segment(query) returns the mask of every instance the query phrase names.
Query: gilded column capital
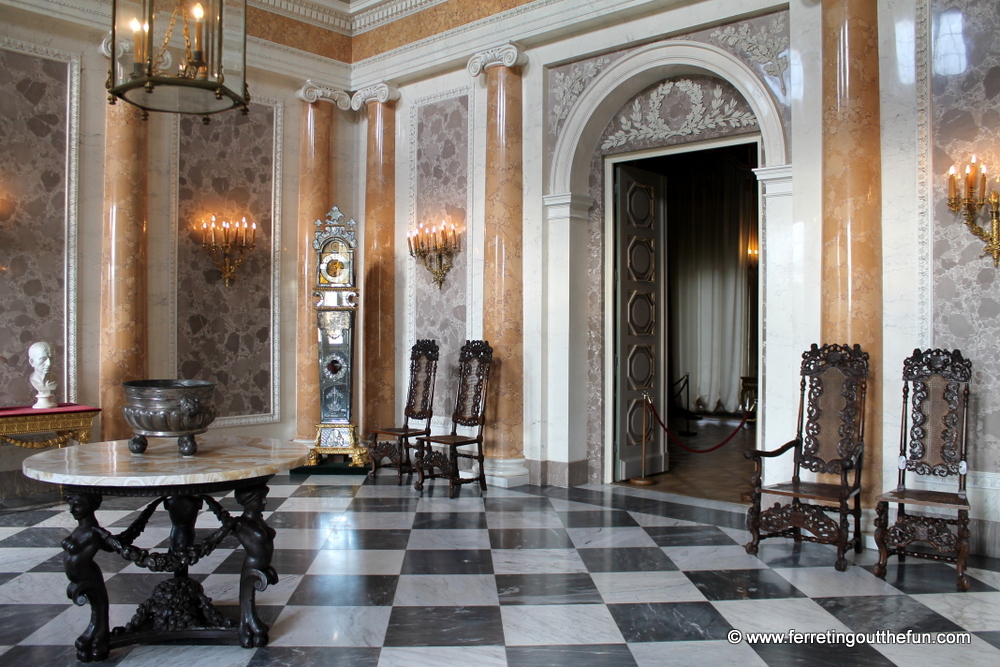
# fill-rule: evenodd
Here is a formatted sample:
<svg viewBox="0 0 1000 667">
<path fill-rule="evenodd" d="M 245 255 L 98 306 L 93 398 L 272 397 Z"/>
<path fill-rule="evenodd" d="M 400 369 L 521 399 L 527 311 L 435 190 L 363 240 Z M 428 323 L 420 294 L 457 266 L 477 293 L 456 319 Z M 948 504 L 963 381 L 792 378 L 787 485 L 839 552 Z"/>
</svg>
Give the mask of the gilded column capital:
<svg viewBox="0 0 1000 667">
<path fill-rule="evenodd" d="M 372 101 L 376 101 L 382 104 L 399 99 L 400 95 L 398 89 L 385 83 L 380 83 L 363 88 L 359 91 L 355 92 L 351 100 L 351 108 L 356 111 L 360 110 L 365 104 Z"/>
<path fill-rule="evenodd" d="M 504 66 L 510 68 L 527 64 L 527 58 L 522 48 L 514 43 L 507 44 L 477 53 L 468 61 L 467 70 L 472 77 L 476 77 L 486 69 L 496 66 Z"/>
<path fill-rule="evenodd" d="M 347 92 L 318 84 L 317 84 L 308 79 L 303 86 L 295 94 L 295 98 L 311 104 L 321 101 L 333 103 L 341 110 L 349 110 L 351 107 L 351 96 Z"/>
</svg>

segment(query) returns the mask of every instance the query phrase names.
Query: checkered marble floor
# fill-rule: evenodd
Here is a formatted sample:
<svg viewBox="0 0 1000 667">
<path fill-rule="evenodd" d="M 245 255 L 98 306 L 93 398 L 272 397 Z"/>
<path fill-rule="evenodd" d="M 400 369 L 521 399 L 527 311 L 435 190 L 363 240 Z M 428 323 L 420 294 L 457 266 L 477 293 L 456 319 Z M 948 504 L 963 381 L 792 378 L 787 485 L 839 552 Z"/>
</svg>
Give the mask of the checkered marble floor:
<svg viewBox="0 0 1000 667">
<path fill-rule="evenodd" d="M 374 484 L 359 476 L 275 476 L 270 485 L 268 522 L 278 531 L 273 563 L 282 580 L 257 596 L 260 614 L 271 626 L 269 647 L 249 651 L 236 646 L 146 646 L 115 649 L 106 664 L 199 667 L 262 665 L 422 666 L 637 665 L 1000 665 L 1000 560 L 972 558 L 970 592 L 957 594 L 952 566 L 913 559 L 891 566 L 885 582 L 871 575 L 875 554 L 866 550 L 845 573 L 835 572 L 831 547 L 777 540 L 763 541 L 758 558 L 743 552 L 745 513 L 740 506 L 615 486 L 491 488 L 484 494 L 469 486 L 451 501 L 445 485 L 432 485 L 420 495 L 389 472 Z M 89 622 L 89 609 L 68 603 L 59 544 L 75 523 L 63 505 L 52 508 L 0 515 L 0 656 L 12 665 L 76 665 L 73 643 Z M 971 632 L 971 645 L 730 644 L 726 638 L 733 629 L 745 632 L 875 632 Z M 108 583 L 112 626 L 124 624 L 163 576 L 139 570 L 109 553 L 98 558 Z M 190 569 L 222 610 L 235 617 L 242 552 L 229 537 L 217 550 Z M 97 517 L 111 530 L 129 525 L 144 500 L 107 498 Z M 165 547 L 170 527 L 165 512 L 158 511 L 138 544 Z M 203 512 L 198 528 L 207 532 L 218 524 Z M 234 498 L 222 502 L 236 511 Z"/>
</svg>

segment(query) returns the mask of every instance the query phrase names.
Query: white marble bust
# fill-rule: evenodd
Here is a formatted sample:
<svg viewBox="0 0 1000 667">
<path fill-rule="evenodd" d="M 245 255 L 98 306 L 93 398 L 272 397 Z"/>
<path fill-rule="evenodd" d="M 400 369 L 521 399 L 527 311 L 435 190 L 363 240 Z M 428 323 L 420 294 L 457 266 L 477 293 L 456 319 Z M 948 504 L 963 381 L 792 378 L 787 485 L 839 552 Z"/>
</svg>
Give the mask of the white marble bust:
<svg viewBox="0 0 1000 667">
<path fill-rule="evenodd" d="M 33 370 L 29 379 L 32 385 L 37 391 L 35 404 L 31 407 L 38 409 L 52 408 L 58 405 L 53 396 L 57 387 L 57 383 L 51 373 L 52 358 L 53 352 L 52 347 L 46 342 L 36 342 L 29 347 L 28 354 L 29 360 Z"/>
</svg>

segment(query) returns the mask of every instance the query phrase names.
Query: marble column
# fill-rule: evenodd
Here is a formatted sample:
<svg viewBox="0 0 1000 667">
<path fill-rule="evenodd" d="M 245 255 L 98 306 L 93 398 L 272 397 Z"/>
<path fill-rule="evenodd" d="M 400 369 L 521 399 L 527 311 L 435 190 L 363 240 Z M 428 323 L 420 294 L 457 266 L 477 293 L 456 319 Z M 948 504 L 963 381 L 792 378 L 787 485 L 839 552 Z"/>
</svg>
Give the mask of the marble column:
<svg viewBox="0 0 1000 667">
<path fill-rule="evenodd" d="M 295 96 L 303 102 L 300 143 L 298 221 L 297 233 L 298 263 L 298 285 L 296 305 L 296 413 L 295 440 L 314 442 L 316 435 L 316 425 L 320 420 L 318 346 L 315 304 L 313 297 L 316 269 L 316 253 L 312 245 L 316 228 L 313 222 L 324 217 L 334 204 L 333 157 L 334 123 L 335 106 L 341 110 L 350 110 L 350 97 L 347 93 L 307 81 Z"/>
<path fill-rule="evenodd" d="M 397 419 L 395 412 L 395 260 L 394 252 L 395 214 L 395 101 L 399 96 L 398 91 L 383 83 L 365 88 L 355 93 L 351 102 L 353 110 L 367 109 L 367 143 L 363 265 L 363 281 L 360 286 L 361 304 L 361 412 L 360 435 L 363 439 L 370 429 L 394 424 Z"/>
<path fill-rule="evenodd" d="M 523 286 L 522 259 L 523 213 L 522 124 L 522 88 L 520 68 L 527 60 L 517 46 L 510 44 L 476 54 L 467 63 L 471 76 L 485 75 L 487 91 L 487 113 L 484 256 L 483 335 L 493 348 L 494 353 L 485 437 L 486 472 L 489 483 L 502 486 L 513 486 L 527 481 L 528 474 L 524 464 L 523 419 L 524 382 L 523 361 Z"/>
<path fill-rule="evenodd" d="M 882 331 L 882 279 L 880 109 L 877 3 L 866 0 L 822 0 L 823 201 L 821 334 L 823 342 L 857 344 L 870 354 L 870 376 L 868 381 L 863 498 L 867 505 L 881 490 L 881 431 Z"/>
<path fill-rule="evenodd" d="M 141 110 L 128 103 L 120 101 L 107 107 L 106 123 L 104 215 L 103 237 L 99 382 L 101 415 L 101 440 L 129 438 L 133 433 L 121 416 L 125 398 L 120 383 L 147 377 L 147 162 L 148 147 L 147 122 L 141 119 Z"/>
</svg>

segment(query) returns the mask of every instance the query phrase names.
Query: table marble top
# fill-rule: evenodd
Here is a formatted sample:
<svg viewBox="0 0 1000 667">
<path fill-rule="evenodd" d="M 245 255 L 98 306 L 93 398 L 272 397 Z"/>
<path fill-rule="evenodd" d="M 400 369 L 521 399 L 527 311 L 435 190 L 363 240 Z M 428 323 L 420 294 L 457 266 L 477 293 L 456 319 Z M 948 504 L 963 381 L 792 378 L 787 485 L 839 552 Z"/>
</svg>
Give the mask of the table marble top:
<svg viewBox="0 0 1000 667">
<path fill-rule="evenodd" d="M 148 438 L 148 449 L 143 454 L 132 454 L 128 448 L 128 440 L 97 442 L 41 452 L 26 459 L 21 467 L 27 477 L 46 482 L 83 486 L 128 487 L 172 486 L 232 481 L 279 473 L 306 464 L 310 446 L 295 442 L 268 438 L 205 434 L 197 437 L 198 452 L 192 457 L 181 457 L 176 438 Z"/>
</svg>

